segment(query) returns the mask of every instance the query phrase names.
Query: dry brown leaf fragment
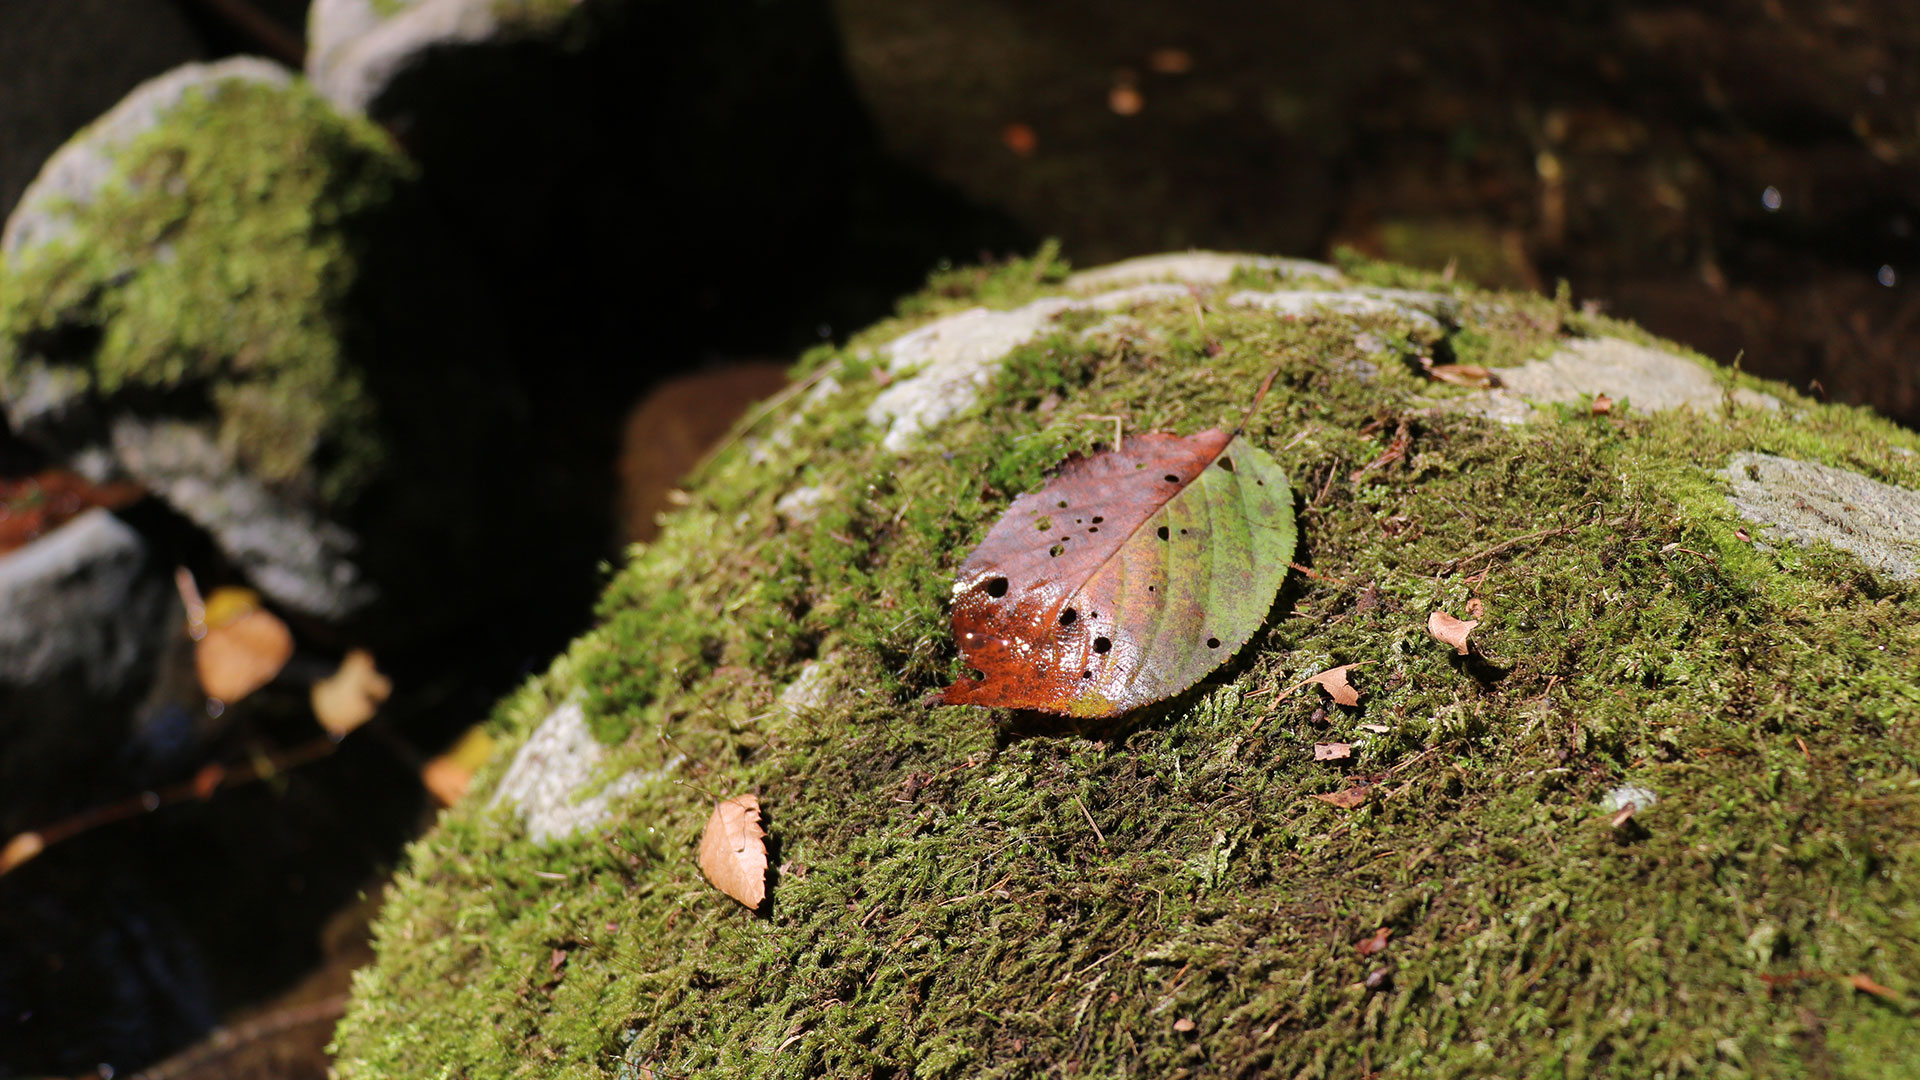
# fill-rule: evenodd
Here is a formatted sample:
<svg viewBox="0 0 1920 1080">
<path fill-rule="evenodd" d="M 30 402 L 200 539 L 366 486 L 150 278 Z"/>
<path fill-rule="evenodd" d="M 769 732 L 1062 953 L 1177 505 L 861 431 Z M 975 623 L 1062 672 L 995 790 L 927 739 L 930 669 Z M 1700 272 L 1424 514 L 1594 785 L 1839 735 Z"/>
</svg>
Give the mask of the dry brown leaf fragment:
<svg viewBox="0 0 1920 1080">
<path fill-rule="evenodd" d="M 1309 677 L 1306 681 L 1318 685 L 1325 690 L 1335 703 L 1344 706 L 1353 706 L 1359 703 L 1360 693 L 1349 681 L 1347 672 L 1360 665 L 1356 663 L 1337 666 Z"/>
<path fill-rule="evenodd" d="M 1591 408 L 1592 415 L 1603 415 L 1610 414 L 1614 403 L 1613 399 L 1604 393 L 1600 393 L 1595 395 Z"/>
<path fill-rule="evenodd" d="M 1496 379 L 1492 371 L 1482 365 L 1468 364 L 1440 364 L 1427 367 L 1427 373 L 1434 379 L 1454 385 L 1475 388 L 1487 388 L 1495 385 Z"/>
<path fill-rule="evenodd" d="M 1610 817 L 1610 828 L 1617 830 L 1624 826 L 1636 815 L 1639 808 L 1635 802 L 1628 801 Z"/>
<path fill-rule="evenodd" d="M 490 757 L 495 744 L 492 737 L 480 726 L 471 728 L 445 752 L 429 760 L 421 771 L 420 778 L 424 786 L 442 806 L 452 806 L 465 794 L 475 773 Z"/>
<path fill-rule="evenodd" d="M 1374 723 L 1364 723 L 1359 725 L 1360 729 L 1367 732 L 1375 734 L 1384 734 L 1390 731 L 1390 728 L 1386 725 Z"/>
<path fill-rule="evenodd" d="M 1163 47 L 1150 52 L 1147 61 L 1147 68 L 1158 74 L 1177 75 L 1189 73 L 1193 67 L 1193 58 L 1187 50 L 1173 47 Z"/>
<path fill-rule="evenodd" d="M 1185 1033 L 1191 1032 L 1196 1029 L 1196 1024 L 1191 1018 L 1185 1017 L 1181 1017 L 1174 1022 L 1173 1028 L 1176 1032 Z"/>
<path fill-rule="evenodd" d="M 1358 784 L 1343 790 L 1329 793 L 1314 793 L 1310 797 L 1342 809 L 1352 809 L 1361 805 L 1366 801 L 1371 788 L 1369 784 Z"/>
<path fill-rule="evenodd" d="M 1430 614 L 1427 626 L 1429 634 L 1437 640 L 1453 647 L 1459 655 L 1467 655 L 1470 650 L 1468 640 L 1470 633 L 1479 625 L 1479 620 L 1462 620 L 1444 611 L 1437 610 Z"/>
<path fill-rule="evenodd" d="M 1356 949 L 1362 957 L 1376 954 L 1384 950 L 1387 946 L 1392 933 L 1391 927 L 1382 927 L 1377 929 L 1372 935 L 1354 944 Z"/>
<path fill-rule="evenodd" d="M 1891 989 L 1875 981 L 1864 974 L 1857 973 L 1847 977 L 1846 981 L 1857 990 L 1889 1000 L 1899 1000 L 1899 995 Z"/>
<path fill-rule="evenodd" d="M 718 802 L 701 840 L 699 862 L 704 874 L 719 889 L 751 909 L 758 909 L 765 898 L 765 883 L 768 865 L 758 796 L 746 794 Z"/>
<path fill-rule="evenodd" d="M 1473 597 L 1466 600 L 1465 609 L 1468 618 L 1478 620 L 1483 616 L 1485 609 L 1484 601 L 1477 597 Z"/>
<path fill-rule="evenodd" d="M 1318 761 L 1337 760 L 1344 760 L 1351 756 L 1352 744 L 1333 742 L 1314 744 L 1314 760 Z"/>
<path fill-rule="evenodd" d="M 3 875 L 35 857 L 45 849 L 46 844 L 40 833 L 31 831 L 18 834 L 10 839 L 4 847 L 0 849 L 0 875 Z"/>
<path fill-rule="evenodd" d="M 343 737 L 371 719 L 392 693 L 392 681 L 379 671 L 371 654 L 362 648 L 349 651 L 334 674 L 315 683 L 311 689 L 310 703 L 320 724 L 336 738 Z"/>
<path fill-rule="evenodd" d="M 202 689 L 209 696 L 231 705 L 271 682 L 293 655 L 294 643 L 290 630 L 282 620 L 262 606 L 256 593 L 242 588 L 222 587 L 207 598 L 204 610 L 204 631 L 195 644 L 195 667 Z"/>
</svg>

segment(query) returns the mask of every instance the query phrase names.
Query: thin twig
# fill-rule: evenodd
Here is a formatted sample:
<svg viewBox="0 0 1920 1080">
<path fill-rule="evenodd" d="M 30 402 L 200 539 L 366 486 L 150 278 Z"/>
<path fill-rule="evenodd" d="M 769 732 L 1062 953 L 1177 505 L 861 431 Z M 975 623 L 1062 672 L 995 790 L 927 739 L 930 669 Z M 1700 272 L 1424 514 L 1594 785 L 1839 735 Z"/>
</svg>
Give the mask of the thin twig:
<svg viewBox="0 0 1920 1080">
<path fill-rule="evenodd" d="M 297 69 L 305 63 L 305 47 L 300 35 L 288 29 L 248 0 L 196 0 L 199 6 L 206 9 L 269 56 Z"/>
<path fill-rule="evenodd" d="M 1106 843 L 1104 836 L 1088 810 L 1077 796 L 1070 796 L 1081 811 L 1085 819 L 1093 830 L 1103 847 Z"/>
<path fill-rule="evenodd" d="M 8 851 L 19 851 L 24 839 L 32 837 L 30 853 L 13 861 L 0 860 L 0 876 L 54 845 L 93 829 L 146 814 L 176 804 L 211 799 L 217 792 L 271 777 L 332 755 L 337 745 L 331 737 L 323 737 L 276 754 L 259 755 L 244 764 L 226 765 L 212 762 L 198 770 L 192 778 L 86 809 L 35 830 L 16 835 L 4 848 Z"/>
</svg>

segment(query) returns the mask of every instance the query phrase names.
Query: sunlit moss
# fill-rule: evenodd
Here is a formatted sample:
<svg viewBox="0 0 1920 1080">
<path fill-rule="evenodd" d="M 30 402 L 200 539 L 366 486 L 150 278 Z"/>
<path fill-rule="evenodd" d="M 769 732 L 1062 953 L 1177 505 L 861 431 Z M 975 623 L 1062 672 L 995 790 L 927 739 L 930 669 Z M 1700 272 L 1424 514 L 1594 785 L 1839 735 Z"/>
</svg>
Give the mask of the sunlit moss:
<svg viewBox="0 0 1920 1080">
<path fill-rule="evenodd" d="M 1182 303 L 1138 312 L 1138 333 L 1058 334 L 1018 349 L 983 402 L 916 453 L 883 454 L 863 414 L 882 377 L 852 351 L 813 355 L 839 388 L 766 416 L 719 459 L 656 543 L 636 551 L 567 661 L 503 705 L 496 726 L 511 740 L 576 692 L 623 766 L 655 768 L 686 754 L 681 780 L 643 787 L 605 830 L 541 850 L 484 803 L 492 775 L 411 854 L 338 1037 L 340 1075 L 583 1076 L 1309 1076 L 1896 1076 L 1907 1056 L 1920 968 L 1920 593 L 1875 579 L 1844 554 L 1749 544 L 1712 473 L 1736 449 L 1789 453 L 1920 488 L 1920 440 L 1862 412 L 1817 405 L 1769 384 L 1786 408 L 1624 418 L 1568 409 L 1519 429 L 1425 408 L 1466 392 L 1421 380 L 1412 353 L 1363 352 L 1356 330 L 1393 342 L 1391 324 L 1289 320 Z M 1238 419 L 1264 374 L 1278 367 L 1273 393 L 1246 431 L 1290 472 L 1298 498 L 1302 562 L 1263 632 L 1220 673 L 1178 698 L 1099 730 L 928 704 L 956 666 L 943 607 L 954 569 L 1010 500 L 1066 454 L 1111 439 L 1112 423 L 1185 432 Z M 713 795 L 752 789 L 768 809 L 777 849 L 770 918 L 748 914 L 702 881 L 692 856 Z M 1498 358 L 1531 354 L 1566 326 L 1628 332 L 1549 299 L 1471 293 L 1452 338 Z M 1472 659 L 1427 638 L 1426 614 L 1484 604 Z M 1298 681 L 1335 663 L 1356 663 L 1363 705 L 1339 710 Z M 824 707 L 786 710 L 775 699 L 809 656 L 830 663 Z M 816 520 L 787 528 L 772 504 L 801 484 L 835 493 Z M 892 333 L 977 299 L 950 283 L 904 306 Z M 1653 789 L 1659 801 L 1616 830 L 1601 796 L 1623 782 Z M 1372 782 L 1369 802 L 1346 812 L 1307 796 Z M 1351 760 L 1316 763 L 1313 744 L 1351 742 Z M 1403 425 L 1413 443 L 1404 460 L 1375 464 Z M 1885 1001 L 1844 981 L 1857 973 L 1902 995 Z M 1383 925 L 1393 934 L 1378 956 L 1353 948 Z M 1049 281 L 1023 283 L 992 302 L 1021 303 Z"/>
</svg>

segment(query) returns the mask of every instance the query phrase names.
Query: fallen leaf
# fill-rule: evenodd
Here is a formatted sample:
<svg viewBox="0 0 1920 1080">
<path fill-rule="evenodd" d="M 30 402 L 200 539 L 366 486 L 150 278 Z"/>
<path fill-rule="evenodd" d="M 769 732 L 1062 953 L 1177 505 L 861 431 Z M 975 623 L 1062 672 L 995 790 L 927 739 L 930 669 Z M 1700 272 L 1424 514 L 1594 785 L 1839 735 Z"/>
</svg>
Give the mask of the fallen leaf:
<svg viewBox="0 0 1920 1080">
<path fill-rule="evenodd" d="M 316 682 L 311 689 L 310 702 L 315 715 L 323 727 L 336 738 L 343 737 L 371 719 L 392 693 L 392 681 L 379 672 L 370 653 L 362 649 L 349 650 L 334 674 Z"/>
<path fill-rule="evenodd" d="M 1147 66 L 1154 73 L 1174 75 L 1188 73 L 1193 68 L 1193 58 L 1187 50 L 1176 48 L 1161 48 L 1153 51 L 1148 55 Z"/>
<path fill-rule="evenodd" d="M 1144 109 L 1144 98 L 1136 86 L 1124 82 L 1114 85 L 1109 93 L 1108 102 L 1110 110 L 1118 115 L 1128 117 L 1136 115 Z"/>
<path fill-rule="evenodd" d="M 1345 743 L 1320 743 L 1314 745 L 1314 760 L 1318 761 L 1335 760 L 1344 760 L 1351 756 L 1351 744 Z"/>
<path fill-rule="evenodd" d="M 1479 620 L 1461 620 L 1443 611 L 1436 610 L 1430 615 L 1427 626 L 1429 634 L 1437 640 L 1453 647 L 1459 655 L 1466 655 L 1470 652 L 1468 638 L 1478 624 Z"/>
<path fill-rule="evenodd" d="M 37 832 L 28 831 L 18 834 L 11 838 L 4 848 L 0 848 L 0 875 L 7 873 L 35 857 L 45 849 L 45 839 Z"/>
<path fill-rule="evenodd" d="M 1628 801 L 1610 817 L 1610 828 L 1617 830 L 1628 823 L 1637 813 L 1638 805 L 1632 801 Z"/>
<path fill-rule="evenodd" d="M 1347 664 L 1331 668 L 1310 677 L 1307 682 L 1316 684 L 1326 691 L 1335 703 L 1344 706 L 1354 706 L 1359 703 L 1360 693 L 1349 681 L 1347 673 L 1359 664 Z"/>
<path fill-rule="evenodd" d="M 494 746 L 494 739 L 481 727 L 476 725 L 470 729 L 445 752 L 429 760 L 420 772 L 422 784 L 442 806 L 452 806 L 464 795 L 475 773 L 490 757 Z"/>
<path fill-rule="evenodd" d="M 1394 969 L 1390 966 L 1384 966 L 1372 970 L 1363 981 L 1364 986 L 1369 990 L 1379 990 L 1385 988 L 1391 981 Z"/>
<path fill-rule="evenodd" d="M 1270 455 L 1238 436 L 1215 429 L 1184 437 L 1163 433 L 1128 436 L 1119 449 L 1068 459 L 1041 491 L 1019 495 L 961 567 L 953 589 L 952 622 L 955 643 L 970 672 L 942 691 L 945 704 L 1027 709 L 1084 717 L 1110 717 L 1183 691 L 1233 656 L 1263 623 L 1289 568 L 1296 538 L 1289 481 Z"/>
<path fill-rule="evenodd" d="M 704 874 L 719 889 L 751 909 L 757 909 L 765 899 L 765 882 L 768 866 L 758 798 L 751 793 L 718 802 L 701 839 L 699 862 Z"/>
<path fill-rule="evenodd" d="M 1359 725 L 1360 729 L 1369 733 L 1382 734 L 1386 733 L 1391 729 L 1386 725 L 1371 723 L 1364 723 Z"/>
<path fill-rule="evenodd" d="M 1899 1000 L 1899 995 L 1891 989 L 1876 982 L 1864 974 L 1854 974 L 1847 977 L 1847 982 L 1857 990 L 1890 1000 Z"/>
<path fill-rule="evenodd" d="M 1492 371 L 1482 365 L 1468 364 L 1441 364 L 1427 367 L 1426 372 L 1434 379 L 1454 385 L 1475 388 L 1486 388 L 1495 384 L 1495 377 Z"/>
<path fill-rule="evenodd" d="M 1371 936 L 1356 943 L 1355 947 L 1361 956 L 1368 956 L 1376 954 L 1386 949 L 1392 933 L 1391 928 L 1383 926 L 1377 929 Z"/>
<path fill-rule="evenodd" d="M 208 763 L 200 768 L 195 774 L 191 783 L 194 796 L 203 801 L 211 799 L 227 778 L 227 768 L 219 763 Z"/>
<path fill-rule="evenodd" d="M 208 597 L 205 606 L 205 634 L 195 643 L 195 668 L 203 691 L 208 696 L 229 704 L 239 701 L 273 680 L 291 657 L 295 646 L 290 630 L 281 619 L 260 605 L 259 597 L 250 590 L 223 586 Z"/>
<path fill-rule="evenodd" d="M 1192 1032 L 1197 1026 L 1191 1018 L 1181 1017 L 1176 1020 L 1173 1025 L 1173 1029 L 1177 1032 L 1184 1033 Z"/>
<path fill-rule="evenodd" d="M 1372 785 L 1358 784 L 1343 790 L 1330 793 L 1317 793 L 1310 796 L 1315 799 L 1343 809 L 1351 809 L 1357 807 L 1366 801 Z"/>
<path fill-rule="evenodd" d="M 1007 124 L 1002 130 L 1002 143 L 1014 153 L 1023 157 L 1029 156 L 1036 151 L 1038 142 L 1036 133 L 1032 127 L 1024 123 L 1015 123 Z"/>
<path fill-rule="evenodd" d="M 1614 403 L 1612 398 L 1601 392 L 1594 397 L 1591 408 L 1592 415 L 1601 415 L 1610 414 Z"/>
<path fill-rule="evenodd" d="M 1468 618 L 1478 621 L 1483 616 L 1485 608 L 1484 602 L 1478 597 L 1468 598 L 1465 607 Z"/>
</svg>

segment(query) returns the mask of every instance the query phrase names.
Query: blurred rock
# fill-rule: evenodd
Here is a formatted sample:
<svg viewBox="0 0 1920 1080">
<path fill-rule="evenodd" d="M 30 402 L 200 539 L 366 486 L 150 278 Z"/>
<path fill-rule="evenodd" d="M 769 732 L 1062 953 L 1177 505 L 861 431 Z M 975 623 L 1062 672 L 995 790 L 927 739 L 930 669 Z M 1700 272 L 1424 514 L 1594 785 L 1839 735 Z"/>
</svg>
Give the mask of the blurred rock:
<svg viewBox="0 0 1920 1080">
<path fill-rule="evenodd" d="M 0 835 L 25 824 L 19 816 L 75 781 L 75 773 L 111 756 L 127 733 L 132 710 L 151 685 L 167 634 L 181 623 L 169 566 L 156 559 L 142 536 L 107 509 L 93 509 L 0 559 L 0 706 Z"/>
<path fill-rule="evenodd" d="M 411 166 L 391 139 L 366 120 L 343 116 L 282 68 L 253 58 L 182 67 L 142 86 L 52 157 L 6 226 L 4 288 L 0 290 L 0 403 L 17 435 L 95 480 L 136 479 L 210 536 L 223 559 L 289 612 L 338 623 L 365 612 L 384 581 L 445 585 L 424 569 L 447 563 L 433 548 L 472 532 L 481 479 L 478 443 L 505 407 L 498 351 L 484 300 L 450 234 L 417 196 Z M 372 557 L 362 541 L 370 534 L 392 539 Z"/>
</svg>

